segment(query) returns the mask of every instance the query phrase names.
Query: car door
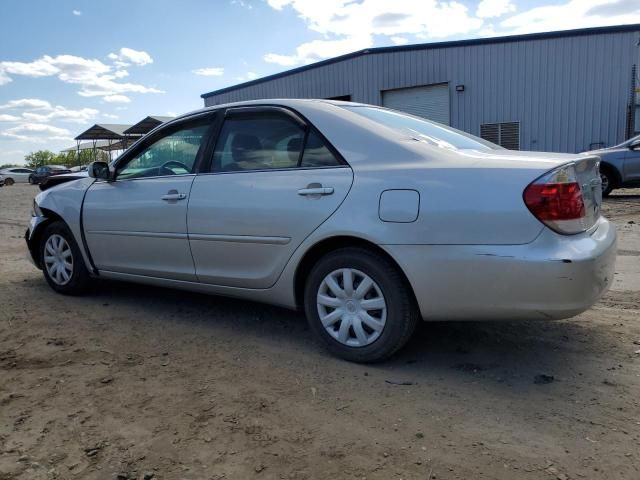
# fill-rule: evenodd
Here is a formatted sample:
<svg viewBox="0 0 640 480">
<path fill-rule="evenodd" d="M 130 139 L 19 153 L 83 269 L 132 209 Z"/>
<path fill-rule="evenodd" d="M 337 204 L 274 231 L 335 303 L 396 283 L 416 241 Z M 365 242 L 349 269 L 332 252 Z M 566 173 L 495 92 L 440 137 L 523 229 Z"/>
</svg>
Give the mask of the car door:
<svg viewBox="0 0 640 480">
<path fill-rule="evenodd" d="M 48 168 L 46 167 L 39 167 L 36 171 L 35 178 L 36 176 L 36 183 L 40 182 L 46 178 L 48 172 Z"/>
<path fill-rule="evenodd" d="M 251 288 L 268 288 L 274 284 L 291 256 L 304 239 L 336 210 L 349 191 L 353 178 L 352 170 L 320 134 L 292 111 L 279 107 L 238 107 L 227 110 L 217 138 L 209 172 L 197 175 L 192 187 L 188 215 L 189 239 L 199 282 L 218 285 Z"/>
<path fill-rule="evenodd" d="M 11 169 L 9 172 L 11 176 L 17 184 L 18 183 L 23 183 L 27 182 L 27 179 L 30 172 L 28 170 L 19 168 L 17 169 Z"/>
<path fill-rule="evenodd" d="M 88 189 L 83 206 L 83 220 L 85 236 L 93 261 L 99 270 L 181 280 L 194 281 L 196 277 L 187 236 L 187 205 L 196 167 L 203 150 L 212 123 L 210 115 L 200 118 L 171 124 L 157 132 L 115 163 L 115 181 L 97 181 Z"/>
</svg>

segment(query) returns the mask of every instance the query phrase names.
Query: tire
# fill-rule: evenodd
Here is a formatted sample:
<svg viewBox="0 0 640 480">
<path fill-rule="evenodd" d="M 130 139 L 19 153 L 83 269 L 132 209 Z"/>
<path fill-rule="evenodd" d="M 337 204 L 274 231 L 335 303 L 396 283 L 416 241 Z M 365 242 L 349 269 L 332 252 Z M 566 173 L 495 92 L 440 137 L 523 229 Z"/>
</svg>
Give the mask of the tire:
<svg viewBox="0 0 640 480">
<path fill-rule="evenodd" d="M 32 176 L 30 175 L 28 178 L 28 183 L 32 185 L 34 184 L 34 180 Z"/>
<path fill-rule="evenodd" d="M 6 186 L 11 186 L 15 183 L 13 179 L 11 178 L 5 178 L 5 182 L 4 182 Z"/>
<path fill-rule="evenodd" d="M 59 293 L 69 295 L 79 295 L 86 292 L 90 284 L 90 277 L 81 252 L 71 232 L 65 223 L 61 221 L 57 221 L 48 225 L 43 232 L 40 248 L 40 261 L 45 279 L 51 288 Z M 56 270 L 49 266 L 53 263 L 57 264 L 59 271 L 62 267 L 66 274 L 56 274 Z M 62 261 L 72 264 L 70 270 L 62 265 Z M 55 248 L 61 245 L 61 249 Z"/>
<path fill-rule="evenodd" d="M 418 320 L 418 311 L 409 285 L 398 267 L 382 255 L 362 248 L 343 248 L 330 253 L 321 258 L 312 269 L 305 284 L 304 301 L 305 313 L 311 329 L 333 354 L 346 360 L 361 363 L 379 362 L 389 358 L 406 344 L 415 330 Z M 337 287 L 330 279 L 334 280 L 341 289 L 343 297 L 337 296 L 330 286 Z M 345 274 L 352 279 L 352 288 L 347 287 Z M 328 326 L 323 325 L 321 314 Z M 373 309 L 383 305 L 383 309 Z"/>
<path fill-rule="evenodd" d="M 616 188 L 617 183 L 617 179 L 610 168 L 605 167 L 600 169 L 600 175 L 602 183 L 602 196 L 607 197 L 612 191 L 612 190 Z"/>
</svg>

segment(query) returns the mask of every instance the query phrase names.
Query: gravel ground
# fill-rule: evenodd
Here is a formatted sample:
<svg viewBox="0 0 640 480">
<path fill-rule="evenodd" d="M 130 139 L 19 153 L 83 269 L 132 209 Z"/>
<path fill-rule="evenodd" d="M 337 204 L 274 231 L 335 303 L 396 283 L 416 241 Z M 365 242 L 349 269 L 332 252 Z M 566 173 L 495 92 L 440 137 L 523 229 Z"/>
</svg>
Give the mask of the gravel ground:
<svg viewBox="0 0 640 480">
<path fill-rule="evenodd" d="M 248 302 L 118 283 L 101 283 L 93 295 L 78 298 L 56 295 L 27 260 L 23 236 L 35 188 L 19 185 L 0 189 L 0 479 L 319 479 L 336 478 L 359 479 L 639 479 L 640 467 L 640 190 L 619 191 L 605 202 L 605 213 L 620 227 L 619 255 L 613 289 L 590 311 L 567 321 L 430 323 L 422 325 L 409 347 L 391 361 L 374 367 L 351 364 L 332 358 L 313 341 L 301 314 Z"/>
</svg>

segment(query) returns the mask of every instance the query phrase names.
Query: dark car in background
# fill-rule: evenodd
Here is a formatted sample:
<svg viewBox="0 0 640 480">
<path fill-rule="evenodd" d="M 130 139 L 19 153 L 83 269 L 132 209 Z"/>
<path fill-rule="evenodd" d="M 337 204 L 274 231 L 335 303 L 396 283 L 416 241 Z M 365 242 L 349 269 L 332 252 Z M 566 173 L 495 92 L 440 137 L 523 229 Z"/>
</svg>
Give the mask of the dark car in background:
<svg viewBox="0 0 640 480">
<path fill-rule="evenodd" d="M 43 180 L 39 185 L 40 190 L 44 191 L 54 186 L 64 183 L 82 178 L 86 178 L 88 175 L 87 168 L 81 169 L 80 170 L 70 171 L 70 173 L 61 174 L 55 175 L 50 176 Z"/>
<path fill-rule="evenodd" d="M 29 176 L 28 180 L 30 184 L 41 184 L 45 181 L 51 176 L 52 176 L 70 173 L 70 170 L 65 167 L 61 166 L 53 165 L 48 166 L 43 166 L 36 168 L 34 172 Z"/>
<path fill-rule="evenodd" d="M 613 189 L 640 187 L 640 134 L 618 145 L 602 149 L 591 151 L 586 153 L 596 155 L 601 158 L 600 168 L 600 172 L 602 183 L 603 196 L 607 196 Z"/>
</svg>

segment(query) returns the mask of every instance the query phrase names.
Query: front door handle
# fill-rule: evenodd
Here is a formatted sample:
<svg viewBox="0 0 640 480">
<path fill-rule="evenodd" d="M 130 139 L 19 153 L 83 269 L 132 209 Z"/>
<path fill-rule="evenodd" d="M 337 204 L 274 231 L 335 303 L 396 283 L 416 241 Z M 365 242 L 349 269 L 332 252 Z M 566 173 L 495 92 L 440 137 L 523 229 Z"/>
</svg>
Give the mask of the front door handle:
<svg viewBox="0 0 640 480">
<path fill-rule="evenodd" d="M 318 187 L 310 187 L 299 189 L 297 193 L 302 196 L 323 195 L 330 195 L 334 193 L 334 187 L 324 187 L 320 186 Z"/>
<path fill-rule="evenodd" d="M 183 193 L 179 193 L 175 190 L 170 190 L 169 192 L 161 197 L 162 200 L 167 201 L 175 201 L 182 200 L 186 199 L 187 195 Z"/>
</svg>

